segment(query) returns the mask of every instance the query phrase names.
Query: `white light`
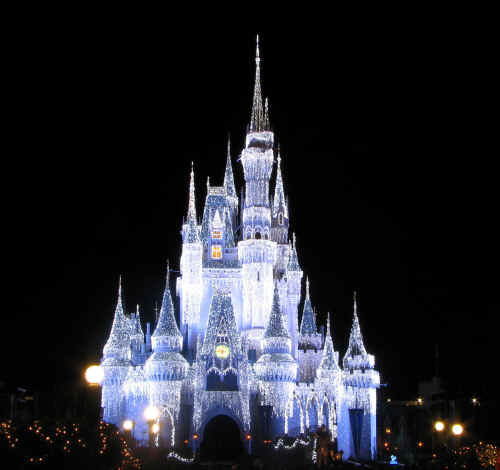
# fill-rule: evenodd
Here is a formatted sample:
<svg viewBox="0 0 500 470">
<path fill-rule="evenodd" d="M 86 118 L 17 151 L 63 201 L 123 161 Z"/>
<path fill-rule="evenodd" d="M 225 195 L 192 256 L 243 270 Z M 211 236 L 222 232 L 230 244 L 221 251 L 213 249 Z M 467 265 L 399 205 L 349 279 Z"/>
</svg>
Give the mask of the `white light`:
<svg viewBox="0 0 500 470">
<path fill-rule="evenodd" d="M 104 377 L 104 373 L 102 367 L 97 365 L 93 365 L 93 366 L 88 367 L 85 373 L 85 378 L 88 383 L 92 385 L 99 385 L 102 381 Z"/>
<path fill-rule="evenodd" d="M 439 432 L 444 430 L 445 425 L 444 424 L 442 421 L 437 421 L 435 424 L 435 430 Z"/>
<path fill-rule="evenodd" d="M 159 416 L 159 409 L 154 406 L 149 406 L 145 409 L 144 414 L 144 416 L 147 421 L 149 421 L 157 419 Z"/>
<path fill-rule="evenodd" d="M 128 431 L 132 430 L 133 426 L 133 421 L 128 419 L 123 422 L 123 426 L 122 424 L 124 430 Z"/>
<path fill-rule="evenodd" d="M 156 434 L 158 433 L 160 429 L 160 425 L 158 423 L 154 423 L 152 426 L 152 431 L 155 435 Z"/>
<path fill-rule="evenodd" d="M 463 433 L 464 429 L 462 425 L 460 424 L 454 424 L 452 427 L 452 432 L 455 436 L 459 436 Z"/>
</svg>

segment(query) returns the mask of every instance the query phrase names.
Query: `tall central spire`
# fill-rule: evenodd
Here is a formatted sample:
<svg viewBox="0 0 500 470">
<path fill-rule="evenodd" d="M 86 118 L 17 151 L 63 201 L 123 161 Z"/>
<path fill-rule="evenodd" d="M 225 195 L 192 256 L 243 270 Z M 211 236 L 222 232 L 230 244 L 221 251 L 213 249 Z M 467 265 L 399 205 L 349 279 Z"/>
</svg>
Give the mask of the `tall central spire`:
<svg viewBox="0 0 500 470">
<path fill-rule="evenodd" d="M 188 243 L 198 243 L 200 240 L 198 227 L 196 215 L 195 198 L 194 170 L 193 162 L 192 164 L 190 177 L 189 198 L 188 212 L 187 225 L 187 229 L 185 233 L 184 241 Z"/>
<path fill-rule="evenodd" d="M 256 56 L 255 60 L 256 66 L 254 93 L 253 102 L 250 125 L 250 132 L 260 132 L 266 130 L 263 104 L 262 99 L 260 76 L 260 64 L 259 41 L 259 37 L 257 34 L 256 45 Z"/>
</svg>

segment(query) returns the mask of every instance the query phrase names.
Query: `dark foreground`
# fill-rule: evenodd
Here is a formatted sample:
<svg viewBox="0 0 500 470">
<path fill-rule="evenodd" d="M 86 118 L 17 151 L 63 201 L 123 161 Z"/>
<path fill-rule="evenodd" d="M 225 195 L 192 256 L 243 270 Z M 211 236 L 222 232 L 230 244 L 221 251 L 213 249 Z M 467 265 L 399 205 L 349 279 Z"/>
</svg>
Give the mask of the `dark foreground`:
<svg viewBox="0 0 500 470">
<path fill-rule="evenodd" d="M 251 455 L 244 451 L 238 456 L 226 459 L 224 454 L 216 456 L 205 456 L 201 459 L 194 459 L 189 448 L 175 450 L 159 448 L 136 448 L 116 427 L 101 422 L 98 427 L 90 425 L 84 421 L 78 422 L 46 422 L 38 420 L 25 424 L 16 424 L 10 421 L 0 422 L 0 468 L 10 470 L 34 468 L 47 469 L 65 469 L 128 470 L 137 469 L 150 470 L 157 469 L 202 470 L 280 470 L 316 469 L 312 444 L 313 440 L 301 441 L 300 445 L 293 445 L 295 441 L 289 438 L 281 441 L 281 446 L 271 443 L 254 450 Z M 387 469 L 403 468 L 430 470 L 494 469 L 498 458 L 499 449 L 492 445 L 484 443 L 477 444 L 454 449 L 443 448 L 428 456 L 424 456 L 417 462 L 410 464 L 390 465 L 386 462 L 359 462 L 347 461 L 341 462 L 330 459 L 324 469 L 342 470 Z"/>
</svg>

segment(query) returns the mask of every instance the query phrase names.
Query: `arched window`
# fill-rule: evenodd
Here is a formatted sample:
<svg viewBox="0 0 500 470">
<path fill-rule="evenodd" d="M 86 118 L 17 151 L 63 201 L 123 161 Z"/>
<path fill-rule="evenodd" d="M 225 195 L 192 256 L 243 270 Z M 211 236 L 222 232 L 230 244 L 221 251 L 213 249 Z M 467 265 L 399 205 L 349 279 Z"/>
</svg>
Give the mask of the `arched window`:
<svg viewBox="0 0 500 470">
<path fill-rule="evenodd" d="M 261 239 L 261 233 L 257 231 L 255 234 L 255 239 Z"/>
<path fill-rule="evenodd" d="M 279 225 L 283 225 L 284 224 L 284 220 L 283 215 L 281 212 L 278 216 L 278 221 Z"/>
</svg>

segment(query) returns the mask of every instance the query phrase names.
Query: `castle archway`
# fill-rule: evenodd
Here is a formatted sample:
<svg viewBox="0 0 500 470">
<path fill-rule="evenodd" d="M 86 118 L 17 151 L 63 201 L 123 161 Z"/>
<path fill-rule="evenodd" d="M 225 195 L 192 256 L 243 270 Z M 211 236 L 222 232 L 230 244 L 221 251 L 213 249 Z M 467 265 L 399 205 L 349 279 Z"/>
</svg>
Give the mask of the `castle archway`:
<svg viewBox="0 0 500 470">
<path fill-rule="evenodd" d="M 226 414 L 219 414 L 212 418 L 205 424 L 202 436 L 202 441 L 200 447 L 200 458 L 204 460 L 232 460 L 240 457 L 244 450 L 239 427 L 236 421 Z"/>
</svg>

